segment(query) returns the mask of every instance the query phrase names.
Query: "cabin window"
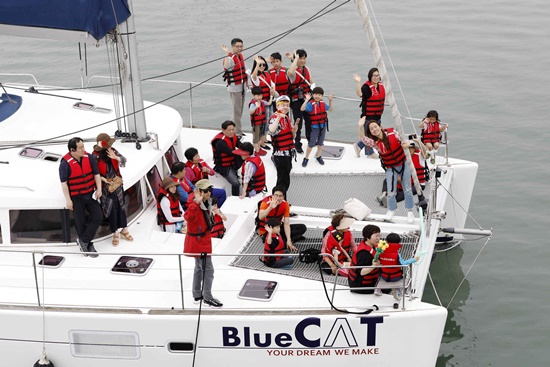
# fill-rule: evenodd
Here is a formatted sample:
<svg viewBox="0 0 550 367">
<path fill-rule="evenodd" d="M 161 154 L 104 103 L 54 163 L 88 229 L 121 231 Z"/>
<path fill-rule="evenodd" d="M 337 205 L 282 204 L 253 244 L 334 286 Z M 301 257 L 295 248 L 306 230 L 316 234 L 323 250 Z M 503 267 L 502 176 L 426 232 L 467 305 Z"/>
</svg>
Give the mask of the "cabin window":
<svg viewBox="0 0 550 367">
<path fill-rule="evenodd" d="M 124 208 L 126 212 L 128 224 L 142 211 L 143 207 L 144 207 L 140 180 L 132 186 L 126 189 L 124 195 L 125 199 L 125 203 Z M 99 228 L 96 234 L 95 238 L 106 236 L 112 234 L 110 227 L 106 219 L 105 219 Z"/>
<path fill-rule="evenodd" d="M 52 210 L 10 210 L 10 217 L 11 239 L 11 243 L 35 243 L 58 242 L 64 242 L 62 218 L 64 217 L 63 209 L 54 209 Z M 71 237 L 76 238 L 76 233 L 74 229 L 74 222 L 73 221 Z"/>
<path fill-rule="evenodd" d="M 4 243 L 2 241 L 2 228 L 0 225 L 0 244 Z"/>
<path fill-rule="evenodd" d="M 171 146 L 169 150 L 165 153 L 165 157 L 167 161 L 169 169 L 170 168 L 171 168 L 174 162 L 180 162 L 175 149 L 174 146 Z"/>
<path fill-rule="evenodd" d="M 154 167 L 148 171 L 147 174 L 147 178 L 150 185 L 153 191 L 154 198 L 155 197 L 157 197 L 159 188 L 161 187 L 162 183 L 162 179 L 160 174 L 156 166 L 152 166 Z"/>
</svg>

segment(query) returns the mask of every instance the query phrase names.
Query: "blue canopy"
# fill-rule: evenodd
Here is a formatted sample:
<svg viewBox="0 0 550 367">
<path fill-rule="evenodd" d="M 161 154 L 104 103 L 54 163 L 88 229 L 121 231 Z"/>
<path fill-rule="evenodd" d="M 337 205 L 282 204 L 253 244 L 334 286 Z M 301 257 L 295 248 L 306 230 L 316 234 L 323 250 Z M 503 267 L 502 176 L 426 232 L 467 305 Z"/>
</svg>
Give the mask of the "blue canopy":
<svg viewBox="0 0 550 367">
<path fill-rule="evenodd" d="M 61 29 L 65 30 L 86 31 L 92 35 L 96 40 L 102 39 L 106 33 L 127 19 L 130 15 L 128 0 L 0 0 L 0 24 Z"/>
</svg>

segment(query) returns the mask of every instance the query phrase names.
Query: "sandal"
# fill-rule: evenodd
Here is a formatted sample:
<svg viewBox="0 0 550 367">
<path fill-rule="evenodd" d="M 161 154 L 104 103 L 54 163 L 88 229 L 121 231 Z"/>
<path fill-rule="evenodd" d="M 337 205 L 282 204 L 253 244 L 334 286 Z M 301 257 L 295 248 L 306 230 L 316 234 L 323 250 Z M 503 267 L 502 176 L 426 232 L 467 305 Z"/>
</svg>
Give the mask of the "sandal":
<svg viewBox="0 0 550 367">
<path fill-rule="evenodd" d="M 126 240 L 132 242 L 130 241 L 134 241 L 134 239 L 130 234 L 129 232 L 120 232 L 120 235 Z"/>
<path fill-rule="evenodd" d="M 119 245 L 119 234 L 115 232 L 113 235 L 112 244 L 115 248 L 116 247 Z"/>
</svg>

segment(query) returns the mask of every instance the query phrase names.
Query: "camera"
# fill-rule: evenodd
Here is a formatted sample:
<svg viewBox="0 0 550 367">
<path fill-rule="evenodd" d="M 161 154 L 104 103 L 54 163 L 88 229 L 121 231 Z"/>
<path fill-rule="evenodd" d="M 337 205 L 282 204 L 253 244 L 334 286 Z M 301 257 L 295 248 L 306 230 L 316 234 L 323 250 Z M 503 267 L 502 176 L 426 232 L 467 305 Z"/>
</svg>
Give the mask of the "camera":
<svg viewBox="0 0 550 367">
<path fill-rule="evenodd" d="M 408 139 L 411 140 L 416 139 L 417 137 L 417 135 L 415 134 L 410 134 L 412 135 L 408 135 Z"/>
<path fill-rule="evenodd" d="M 298 87 L 297 89 L 296 87 L 296 93 L 298 97 L 298 99 L 304 99 L 304 94 L 303 89 L 302 87 Z"/>
</svg>

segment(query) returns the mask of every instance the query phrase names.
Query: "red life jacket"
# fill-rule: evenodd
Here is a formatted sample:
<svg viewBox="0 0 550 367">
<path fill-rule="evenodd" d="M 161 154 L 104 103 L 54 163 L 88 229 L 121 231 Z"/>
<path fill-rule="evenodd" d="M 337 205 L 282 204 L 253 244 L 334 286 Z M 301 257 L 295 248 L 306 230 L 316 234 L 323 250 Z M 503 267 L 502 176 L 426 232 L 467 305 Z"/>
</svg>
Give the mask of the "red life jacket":
<svg viewBox="0 0 550 367">
<path fill-rule="evenodd" d="M 341 245 L 339 245 L 337 240 L 333 237 L 332 233 L 336 231 L 336 229 L 332 229 L 327 239 L 326 249 L 327 253 L 332 253 L 333 250 L 336 249 L 340 252 L 337 259 L 339 263 L 343 263 L 348 261 L 348 259 L 342 251 L 342 249 L 349 254 L 351 249 L 351 232 L 347 231 L 341 232 L 343 235 L 343 240 Z"/>
<path fill-rule="evenodd" d="M 194 173 L 194 177 L 191 181 L 194 185 L 195 183 L 202 179 L 207 179 L 208 177 L 208 173 L 204 172 L 202 172 L 202 167 L 206 165 L 206 163 L 201 159 L 200 163 L 197 165 L 193 164 L 191 161 L 187 161 L 185 165 L 185 166 L 190 168 L 193 172 Z M 182 182 L 184 181 L 183 179 Z"/>
<path fill-rule="evenodd" d="M 226 167 L 231 166 L 235 164 L 235 158 L 232 153 L 231 155 L 221 152 L 217 152 L 215 147 L 216 143 L 220 140 L 224 140 L 229 148 L 234 151 L 237 145 L 238 139 L 237 135 L 234 135 L 233 138 L 229 138 L 224 135 L 222 131 L 215 136 L 211 142 L 213 153 L 214 161 L 216 165 L 221 165 L 222 167 Z"/>
<path fill-rule="evenodd" d="M 355 281 L 356 279 L 360 279 L 361 286 L 368 286 L 376 282 L 378 278 L 379 270 L 378 268 L 374 268 L 371 272 L 363 276 L 360 274 L 361 268 L 355 268 L 357 269 L 350 268 L 349 271 L 348 276 L 351 281 Z M 357 251 L 353 254 L 352 259 L 350 266 L 352 267 L 357 266 L 364 266 L 357 263 L 357 256 L 359 252 L 364 251 L 368 251 L 372 256 L 374 260 L 376 250 L 362 241 L 358 246 Z"/>
<path fill-rule="evenodd" d="M 297 100 L 298 96 L 296 89 L 301 87 L 303 90 L 303 95 L 310 92 L 310 84 L 307 82 L 311 83 L 311 78 L 309 70 L 307 66 L 302 67 L 304 68 L 296 68 L 295 73 L 295 77 L 294 81 L 289 86 L 287 94 L 291 96 L 292 101 Z"/>
<path fill-rule="evenodd" d="M 287 150 L 294 149 L 294 139 L 292 131 L 292 124 L 288 116 L 285 116 L 278 121 L 281 127 L 281 131 L 276 135 L 272 135 L 272 141 L 275 151 L 282 151 Z M 278 116 L 274 115 L 270 118 L 273 119 Z"/>
<path fill-rule="evenodd" d="M 188 196 L 188 208 L 184 214 L 184 217 L 187 222 L 187 231 L 184 242 L 184 253 L 195 253 L 199 254 L 203 252 L 210 253 L 212 252 L 211 234 L 211 229 L 208 220 L 209 213 L 205 210 L 202 210 L 199 204 L 195 203 L 194 199 L 194 195 L 193 193 Z"/>
<path fill-rule="evenodd" d="M 272 67 L 269 71 L 272 81 L 274 81 L 276 90 L 280 96 L 285 95 L 286 95 L 289 87 L 289 81 L 286 72 L 287 69 L 285 67 L 281 67 L 279 71 L 278 71 L 273 68 Z"/>
<path fill-rule="evenodd" d="M 245 64 L 243 55 L 240 53 L 236 55 L 230 55 L 235 65 L 232 70 L 225 69 L 224 73 L 223 78 L 227 83 L 228 85 L 233 84 L 237 85 L 242 84 L 247 80 L 247 76 L 245 72 Z"/>
<path fill-rule="evenodd" d="M 257 107 L 253 114 L 250 114 L 251 125 L 254 126 L 260 126 L 266 122 L 266 111 L 264 103 L 262 99 L 260 106 L 261 107 Z M 253 104 L 255 105 L 257 101 L 253 98 L 249 103 L 249 107 Z"/>
<path fill-rule="evenodd" d="M 388 243 L 389 247 L 385 251 L 380 254 L 379 258 L 381 265 L 400 265 L 398 252 L 402 244 Z M 381 270 L 381 277 L 386 280 L 390 282 L 399 280 L 403 278 L 403 273 L 402 268 L 394 267 L 388 268 L 384 266 Z"/>
<path fill-rule="evenodd" d="M 416 150 L 411 156 L 412 161 L 416 171 L 418 179 L 420 184 L 425 184 L 426 180 L 426 167 L 423 165 L 421 165 L 420 160 L 421 152 L 420 150 Z M 412 183 L 412 179 L 411 177 L 411 181 Z"/>
<path fill-rule="evenodd" d="M 266 101 L 270 100 L 270 89 L 273 83 L 273 81 L 269 72 L 265 71 L 260 74 L 259 73 L 257 77 L 259 81 L 259 85 L 258 85 L 262 90 L 262 99 Z"/>
<path fill-rule="evenodd" d="M 247 193 L 254 189 L 257 192 L 261 192 L 265 188 L 266 180 L 265 171 L 265 167 L 260 157 L 255 155 L 253 156 L 249 156 L 245 161 L 241 168 L 241 176 L 243 179 L 243 186 L 244 182 L 245 169 L 246 163 L 249 162 L 253 163 L 256 167 L 256 171 L 254 175 L 249 182 L 247 188 Z"/>
<path fill-rule="evenodd" d="M 98 168 L 100 175 L 105 177 L 107 172 L 107 165 L 105 161 L 98 158 L 100 157 L 99 152 L 94 151 L 92 154 L 96 157 Z M 111 159 L 111 162 L 115 172 L 117 176 L 121 177 L 121 175 L 119 167 L 119 163 L 117 159 Z M 114 148 L 110 148 L 116 153 L 117 152 Z"/>
<path fill-rule="evenodd" d="M 260 235 L 262 235 L 266 232 L 265 227 L 265 222 L 270 218 L 275 218 L 280 221 L 283 222 L 283 217 L 288 207 L 288 203 L 284 200 L 274 209 L 272 209 L 264 219 L 259 219 L 259 225 L 258 230 L 259 228 Z M 268 205 L 270 204 L 272 197 L 271 195 L 261 200 Z"/>
<path fill-rule="evenodd" d="M 267 242 L 267 236 L 264 243 L 264 254 L 283 254 L 285 249 L 285 245 L 282 236 L 279 234 L 275 235 L 272 235 L 272 246 L 274 242 L 276 245 L 273 250 Z M 276 257 L 263 257 L 263 262 L 267 265 L 272 265 L 275 261 L 280 260 L 283 256 L 278 256 Z"/>
<path fill-rule="evenodd" d="M 384 168 L 392 168 L 402 166 L 406 159 L 405 154 L 400 142 L 397 138 L 397 134 L 393 128 L 384 129 L 388 138 L 390 147 L 389 149 L 385 146 L 384 142 L 380 140 L 376 142 L 378 149 Z"/>
<path fill-rule="evenodd" d="M 226 231 L 226 229 L 224 225 L 222 217 L 214 213 L 213 218 L 213 225 L 211 231 L 211 236 L 215 238 L 222 238 Z"/>
<path fill-rule="evenodd" d="M 63 158 L 68 164 L 70 168 L 70 175 L 67 182 L 69 189 L 70 197 L 86 194 L 92 192 L 96 187 L 94 176 L 88 154 L 87 152 L 81 159 L 81 165 L 76 159 L 72 157 L 70 153 L 67 153 Z"/>
<path fill-rule="evenodd" d="M 325 124 L 328 120 L 327 115 L 326 105 L 322 99 L 319 103 L 313 100 L 309 100 L 312 106 L 312 111 L 308 113 L 310 117 L 312 127 L 314 125 L 321 125 L 320 128 L 323 128 Z"/>
<path fill-rule="evenodd" d="M 163 197 L 169 198 L 171 215 L 174 217 L 182 217 L 182 212 L 180 208 L 180 202 L 167 193 L 168 192 L 161 187 L 158 192 L 157 199 L 157 223 L 161 225 L 167 225 L 174 224 L 174 222 L 169 222 L 166 217 L 161 207 L 161 201 Z"/>
<path fill-rule="evenodd" d="M 369 80 L 363 84 L 368 85 L 371 91 L 371 97 L 367 99 L 363 99 L 360 105 L 362 108 L 362 115 L 370 117 L 375 120 L 379 120 L 384 110 L 385 96 L 385 89 L 382 83 L 378 83 L 378 88 L 376 88 Z"/>
<path fill-rule="evenodd" d="M 189 184 L 188 183 L 186 178 L 179 179 L 175 177 L 171 176 L 172 180 L 180 185 L 187 194 L 189 194 L 193 192 L 193 190 Z"/>
<path fill-rule="evenodd" d="M 433 123 L 425 123 L 421 136 L 422 136 L 422 142 L 426 143 L 430 143 L 439 142 L 440 140 L 440 125 L 439 121 L 437 121 Z"/>
</svg>

